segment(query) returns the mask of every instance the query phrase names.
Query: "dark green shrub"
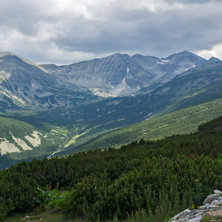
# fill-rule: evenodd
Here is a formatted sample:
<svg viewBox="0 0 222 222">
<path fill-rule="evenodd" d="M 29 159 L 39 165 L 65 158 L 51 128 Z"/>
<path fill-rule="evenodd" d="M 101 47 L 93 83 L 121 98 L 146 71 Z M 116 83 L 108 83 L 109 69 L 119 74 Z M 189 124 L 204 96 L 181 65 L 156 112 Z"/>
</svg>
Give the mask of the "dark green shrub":
<svg viewBox="0 0 222 222">
<path fill-rule="evenodd" d="M 3 198 L 1 196 L 0 199 L 0 222 L 6 221 L 5 220 L 7 216 L 8 210 L 8 209 Z"/>
</svg>

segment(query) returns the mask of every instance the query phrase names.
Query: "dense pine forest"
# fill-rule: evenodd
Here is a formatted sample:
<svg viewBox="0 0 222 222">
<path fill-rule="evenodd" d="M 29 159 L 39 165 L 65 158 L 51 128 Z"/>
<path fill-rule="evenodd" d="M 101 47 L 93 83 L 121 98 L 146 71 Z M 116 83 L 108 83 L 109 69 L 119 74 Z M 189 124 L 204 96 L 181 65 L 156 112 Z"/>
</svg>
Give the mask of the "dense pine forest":
<svg viewBox="0 0 222 222">
<path fill-rule="evenodd" d="M 198 132 L 188 135 L 177 135 L 156 141 L 145 141 L 133 142 L 118 149 L 111 148 L 104 150 L 99 149 L 66 157 L 40 160 L 35 159 L 30 162 L 23 162 L 4 170 L 0 171 L 0 221 L 4 221 L 9 216 L 24 212 L 28 212 L 38 209 L 44 210 L 48 208 L 60 212 L 70 218 L 81 218 L 85 221 L 166 221 L 180 211 L 188 207 L 195 208 L 202 204 L 204 198 L 215 189 L 222 189 L 222 116 L 215 120 L 200 126 Z"/>
</svg>

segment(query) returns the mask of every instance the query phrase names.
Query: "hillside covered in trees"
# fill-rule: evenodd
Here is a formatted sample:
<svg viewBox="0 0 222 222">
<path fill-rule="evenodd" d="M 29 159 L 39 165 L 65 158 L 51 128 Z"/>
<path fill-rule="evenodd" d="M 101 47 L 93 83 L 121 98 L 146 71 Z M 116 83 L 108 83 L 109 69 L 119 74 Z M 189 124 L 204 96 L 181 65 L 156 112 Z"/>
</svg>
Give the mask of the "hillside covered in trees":
<svg viewBox="0 0 222 222">
<path fill-rule="evenodd" d="M 75 154 L 66 158 L 56 158 L 39 160 L 35 159 L 30 162 L 23 162 L 4 170 L 0 171 L 0 221 L 4 221 L 6 217 L 18 213 L 31 211 L 35 208 L 52 208 L 64 214 L 70 218 L 81 218 L 85 221 L 104 221 L 108 220 L 123 221 L 145 221 L 165 221 L 180 211 L 191 206 L 196 207 L 201 204 L 204 198 L 215 189 L 222 189 L 222 116 L 210 122 L 200 126 L 198 132 L 193 134 L 172 136 L 158 141 L 147 141 L 133 142 L 118 149 L 110 148 L 104 151 L 98 150 Z"/>
</svg>

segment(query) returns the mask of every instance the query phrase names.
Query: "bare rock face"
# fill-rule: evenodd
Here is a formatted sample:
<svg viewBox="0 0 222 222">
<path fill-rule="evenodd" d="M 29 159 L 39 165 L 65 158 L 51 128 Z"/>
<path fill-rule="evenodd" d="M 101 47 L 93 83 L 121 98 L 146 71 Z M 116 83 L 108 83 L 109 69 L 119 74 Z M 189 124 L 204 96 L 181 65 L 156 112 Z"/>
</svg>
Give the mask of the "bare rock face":
<svg viewBox="0 0 222 222">
<path fill-rule="evenodd" d="M 90 90 L 81 87 L 74 84 L 63 86 L 61 82 L 56 79 L 54 75 L 47 70 L 40 66 L 22 58 L 15 55 L 11 53 L 4 52 L 0 52 L 0 95 L 1 99 L 0 104 L 0 108 L 7 109 L 29 107 L 42 107 L 46 108 L 65 107 L 72 107 L 77 105 L 78 103 L 83 102 L 89 99 L 95 99 L 95 97 Z"/>
<path fill-rule="evenodd" d="M 213 194 L 209 195 L 204 201 L 203 204 L 211 204 L 216 198 L 220 196 L 219 194 Z"/>
<path fill-rule="evenodd" d="M 191 210 L 187 209 L 174 216 L 170 221 L 171 222 L 200 222 L 203 217 L 205 216 L 210 219 L 209 220 L 210 222 L 219 221 L 215 219 L 222 216 L 222 192 L 218 190 L 216 190 L 215 189 L 214 194 L 209 195 L 205 200 L 202 207 L 201 205 L 198 209 Z"/>
</svg>

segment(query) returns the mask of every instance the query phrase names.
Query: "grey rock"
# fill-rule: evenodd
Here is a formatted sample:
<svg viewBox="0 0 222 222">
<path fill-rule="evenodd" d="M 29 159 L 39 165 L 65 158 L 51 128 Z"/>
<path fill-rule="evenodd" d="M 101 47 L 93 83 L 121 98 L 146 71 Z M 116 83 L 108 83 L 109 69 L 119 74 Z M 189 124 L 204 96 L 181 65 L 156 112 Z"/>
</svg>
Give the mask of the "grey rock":
<svg viewBox="0 0 222 222">
<path fill-rule="evenodd" d="M 215 204 L 219 202 L 219 200 L 217 199 L 215 200 L 210 204 Z"/>
<path fill-rule="evenodd" d="M 215 199 L 219 197 L 219 194 L 213 194 L 209 195 L 204 201 L 203 204 L 211 204 Z"/>
<path fill-rule="evenodd" d="M 214 204 L 217 205 L 221 207 L 222 206 L 222 202 L 218 201 L 218 202 Z"/>
<path fill-rule="evenodd" d="M 215 192 L 217 193 L 213 194 L 212 194 L 207 197 L 204 202 L 205 205 L 202 206 L 198 209 L 191 210 L 187 209 L 181 212 L 174 217 L 169 221 L 173 222 L 200 222 L 202 217 L 207 214 L 210 218 L 210 222 L 218 221 L 215 218 L 216 216 L 221 215 L 222 209 L 222 199 L 219 194 L 220 192 L 216 190 Z"/>
<path fill-rule="evenodd" d="M 215 204 L 211 204 L 209 207 L 210 210 L 213 211 L 218 209 L 219 207 L 219 206 Z"/>
<path fill-rule="evenodd" d="M 188 221 L 189 222 L 200 222 L 201 218 L 201 216 L 194 218 Z"/>
<path fill-rule="evenodd" d="M 219 194 L 220 195 L 221 194 L 222 196 L 222 191 L 216 189 L 215 191 L 214 189 L 214 194 Z"/>
</svg>

